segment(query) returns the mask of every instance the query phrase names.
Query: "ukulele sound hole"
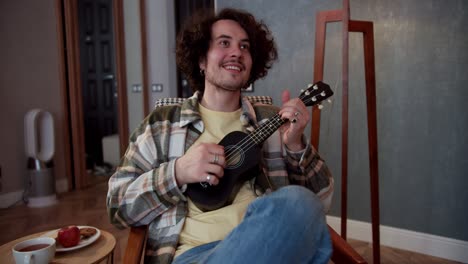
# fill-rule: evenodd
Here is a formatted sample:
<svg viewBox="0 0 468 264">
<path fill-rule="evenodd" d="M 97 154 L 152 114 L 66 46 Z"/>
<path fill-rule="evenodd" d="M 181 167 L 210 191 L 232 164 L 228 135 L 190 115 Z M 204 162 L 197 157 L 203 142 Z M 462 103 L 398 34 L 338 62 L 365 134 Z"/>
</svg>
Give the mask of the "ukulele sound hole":
<svg viewBox="0 0 468 264">
<path fill-rule="evenodd" d="M 235 169 L 239 167 L 243 164 L 245 157 L 244 153 L 241 148 L 235 145 L 231 145 L 226 147 L 225 146 L 226 160 L 226 165 L 227 163 L 226 169 Z"/>
</svg>

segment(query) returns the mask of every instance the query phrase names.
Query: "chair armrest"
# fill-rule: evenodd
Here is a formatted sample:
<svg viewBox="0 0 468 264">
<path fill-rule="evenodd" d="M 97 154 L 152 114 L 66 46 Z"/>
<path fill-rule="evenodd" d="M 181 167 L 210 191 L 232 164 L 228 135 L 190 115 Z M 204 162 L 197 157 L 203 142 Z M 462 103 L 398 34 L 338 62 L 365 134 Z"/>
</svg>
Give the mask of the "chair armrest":
<svg viewBox="0 0 468 264">
<path fill-rule="evenodd" d="M 123 259 L 123 263 L 133 264 L 137 264 L 141 262 L 146 240 L 147 226 L 139 226 L 137 227 L 131 227 L 128 238 L 127 245 Z"/>
<path fill-rule="evenodd" d="M 367 264 L 367 261 L 361 256 L 337 233 L 329 226 L 330 236 L 332 241 L 333 247 L 333 251 L 331 259 L 335 264 L 342 263 Z"/>
</svg>

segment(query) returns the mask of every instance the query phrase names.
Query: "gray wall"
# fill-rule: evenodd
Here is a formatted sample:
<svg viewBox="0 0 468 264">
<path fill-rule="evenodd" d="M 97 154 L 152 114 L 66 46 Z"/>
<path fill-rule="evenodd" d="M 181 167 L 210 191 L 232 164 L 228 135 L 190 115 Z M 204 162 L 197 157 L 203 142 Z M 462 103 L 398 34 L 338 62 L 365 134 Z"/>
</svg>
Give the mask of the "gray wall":
<svg viewBox="0 0 468 264">
<path fill-rule="evenodd" d="M 468 185 L 468 113 L 465 109 L 465 102 L 468 98 L 466 84 L 468 80 L 468 1 L 458 0 L 423 0 L 403 1 L 364 0 L 351 2 L 351 19 L 374 21 L 376 70 L 381 224 L 468 241 L 468 205 L 468 193 L 465 189 Z M 257 81 L 254 86 L 254 94 L 268 94 L 274 97 L 275 102 L 280 102 L 280 89 L 299 90 L 312 80 L 315 25 L 315 12 L 341 8 L 342 1 L 312 1 L 308 0 L 288 1 L 276 0 L 260 1 L 240 0 L 236 1 L 216 0 L 217 9 L 232 7 L 245 9 L 266 22 L 272 31 L 279 47 L 279 60 L 264 80 Z M 362 43 L 362 37 L 356 33 L 350 33 L 350 77 L 349 174 L 348 218 L 370 222 L 369 180 Z M 331 168 L 336 180 L 335 198 L 330 215 L 340 215 L 341 95 L 341 25 L 337 23 L 327 26 L 325 81 L 330 84 L 336 93 L 333 104 L 326 107 L 322 115 L 320 151 Z"/>
<path fill-rule="evenodd" d="M 177 97 L 177 83 L 175 55 L 175 42 L 176 38 L 175 27 L 175 20 L 174 1 L 170 0 L 146 0 L 146 17 L 148 60 L 148 70 L 149 86 L 145 89 L 149 89 L 149 113 L 153 109 L 154 103 L 158 98 Z M 163 88 L 162 92 L 155 92 L 150 88 L 154 84 L 162 84 Z"/>
<path fill-rule="evenodd" d="M 177 97 L 177 83 L 175 55 L 175 34 L 174 1 L 170 0 L 145 0 L 146 27 L 148 74 L 149 87 L 144 87 L 143 82 L 140 22 L 140 3 L 137 1 L 124 1 L 124 14 L 126 54 L 127 83 L 129 118 L 129 128 L 130 134 L 139 125 L 144 116 L 142 91 L 134 92 L 133 85 L 140 85 L 142 90 L 147 89 L 149 96 L 149 113 L 153 109 L 154 103 L 158 98 L 173 97 Z M 162 84 L 162 91 L 152 91 L 152 84 Z"/>
<path fill-rule="evenodd" d="M 0 135 L 0 164 L 2 172 L 0 179 L 0 187 L 1 205 L 11 205 L 20 195 L 24 187 L 24 182 L 27 175 L 27 160 L 24 143 L 24 117 L 29 110 L 39 108 L 50 112 L 54 118 L 54 132 L 55 136 L 54 175 L 56 180 L 65 181 L 67 177 L 65 165 L 65 130 L 63 125 L 67 117 L 63 114 L 59 73 L 59 58 L 57 38 L 56 18 L 54 1 L 50 0 L 44 1 L 22 0 L 20 1 L 0 1 L 0 56 L 0 120 L 1 124 Z"/>
<path fill-rule="evenodd" d="M 139 1 L 123 1 L 124 15 L 125 52 L 126 66 L 127 89 L 128 107 L 128 121 L 129 133 L 131 133 L 139 124 L 144 117 L 142 91 L 137 92 L 132 89 L 136 85 L 143 86 L 142 60 L 141 47 L 141 33 Z"/>
</svg>

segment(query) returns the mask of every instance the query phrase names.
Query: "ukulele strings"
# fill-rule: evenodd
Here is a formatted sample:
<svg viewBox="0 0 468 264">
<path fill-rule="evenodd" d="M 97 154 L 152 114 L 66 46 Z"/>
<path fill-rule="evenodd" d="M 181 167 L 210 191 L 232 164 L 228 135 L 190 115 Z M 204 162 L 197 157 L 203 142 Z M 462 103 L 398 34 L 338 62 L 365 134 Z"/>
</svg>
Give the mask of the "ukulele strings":
<svg viewBox="0 0 468 264">
<path fill-rule="evenodd" d="M 247 137 L 240 141 L 239 144 L 238 148 L 245 152 L 252 148 L 253 147 L 258 144 L 256 143 L 258 139 L 262 140 L 260 133 L 258 134 L 260 135 L 255 135 Z M 226 153 L 226 163 L 229 164 L 235 159 L 237 159 L 241 155 L 239 151 L 236 151 L 237 147 L 236 149 L 230 148 Z M 266 123 L 258 129 L 262 131 L 265 129 L 270 130 L 272 126 L 268 126 L 268 123 L 277 123 L 273 125 L 282 125 L 282 119 L 278 119 L 279 115 L 277 114 Z M 311 96 L 305 100 L 303 95 L 302 94 L 299 98 L 305 103 L 303 104 L 307 104 L 314 101 Z M 274 130 L 272 131 L 274 131 L 278 128 L 274 128 Z M 245 145 L 247 145 L 246 149 Z"/>
<path fill-rule="evenodd" d="M 226 151 L 226 164 L 230 164 L 233 161 L 240 157 L 241 155 L 240 151 L 237 151 L 237 149 L 241 149 L 244 153 L 249 150 L 256 145 L 257 145 L 257 141 L 262 139 L 261 133 L 254 133 L 254 135 L 246 137 L 238 143 L 238 148 L 231 148 Z M 259 128 L 259 131 L 264 131 L 265 129 L 269 132 L 271 132 L 271 122 L 274 125 L 282 125 L 283 120 L 279 118 L 279 114 L 276 114 L 274 117 L 267 121 L 264 125 Z M 302 96 L 298 97 L 306 104 L 314 101 L 313 96 L 305 99 L 304 98 L 309 96 L 300 95 Z M 277 127 L 273 129 L 273 132 L 276 131 Z"/>
<path fill-rule="evenodd" d="M 282 120 L 278 114 L 277 114 L 269 120 L 252 135 L 247 136 L 239 142 L 238 146 L 234 148 L 229 148 L 226 152 L 226 164 L 229 164 L 240 157 L 242 152 L 246 152 L 253 147 L 257 145 L 257 142 L 261 142 L 262 136 L 259 132 L 263 131 L 270 132 L 267 130 L 271 130 L 275 131 L 277 127 L 282 124 Z M 271 124 L 275 126 L 272 130 Z"/>
</svg>

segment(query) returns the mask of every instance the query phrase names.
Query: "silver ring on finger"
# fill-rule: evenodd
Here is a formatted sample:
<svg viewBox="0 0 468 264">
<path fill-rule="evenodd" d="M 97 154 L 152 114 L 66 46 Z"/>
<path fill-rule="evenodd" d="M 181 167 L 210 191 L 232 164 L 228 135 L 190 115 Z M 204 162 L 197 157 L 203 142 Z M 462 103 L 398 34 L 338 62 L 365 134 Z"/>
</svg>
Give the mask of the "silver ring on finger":
<svg viewBox="0 0 468 264">
<path fill-rule="evenodd" d="M 215 164 L 217 164 L 219 160 L 218 154 L 215 153 L 214 155 L 214 159 L 212 163 Z"/>
<path fill-rule="evenodd" d="M 211 176 L 209 173 L 206 177 L 206 181 L 202 182 L 200 182 L 200 185 L 204 188 L 208 188 L 208 186 L 211 186 Z"/>
</svg>

